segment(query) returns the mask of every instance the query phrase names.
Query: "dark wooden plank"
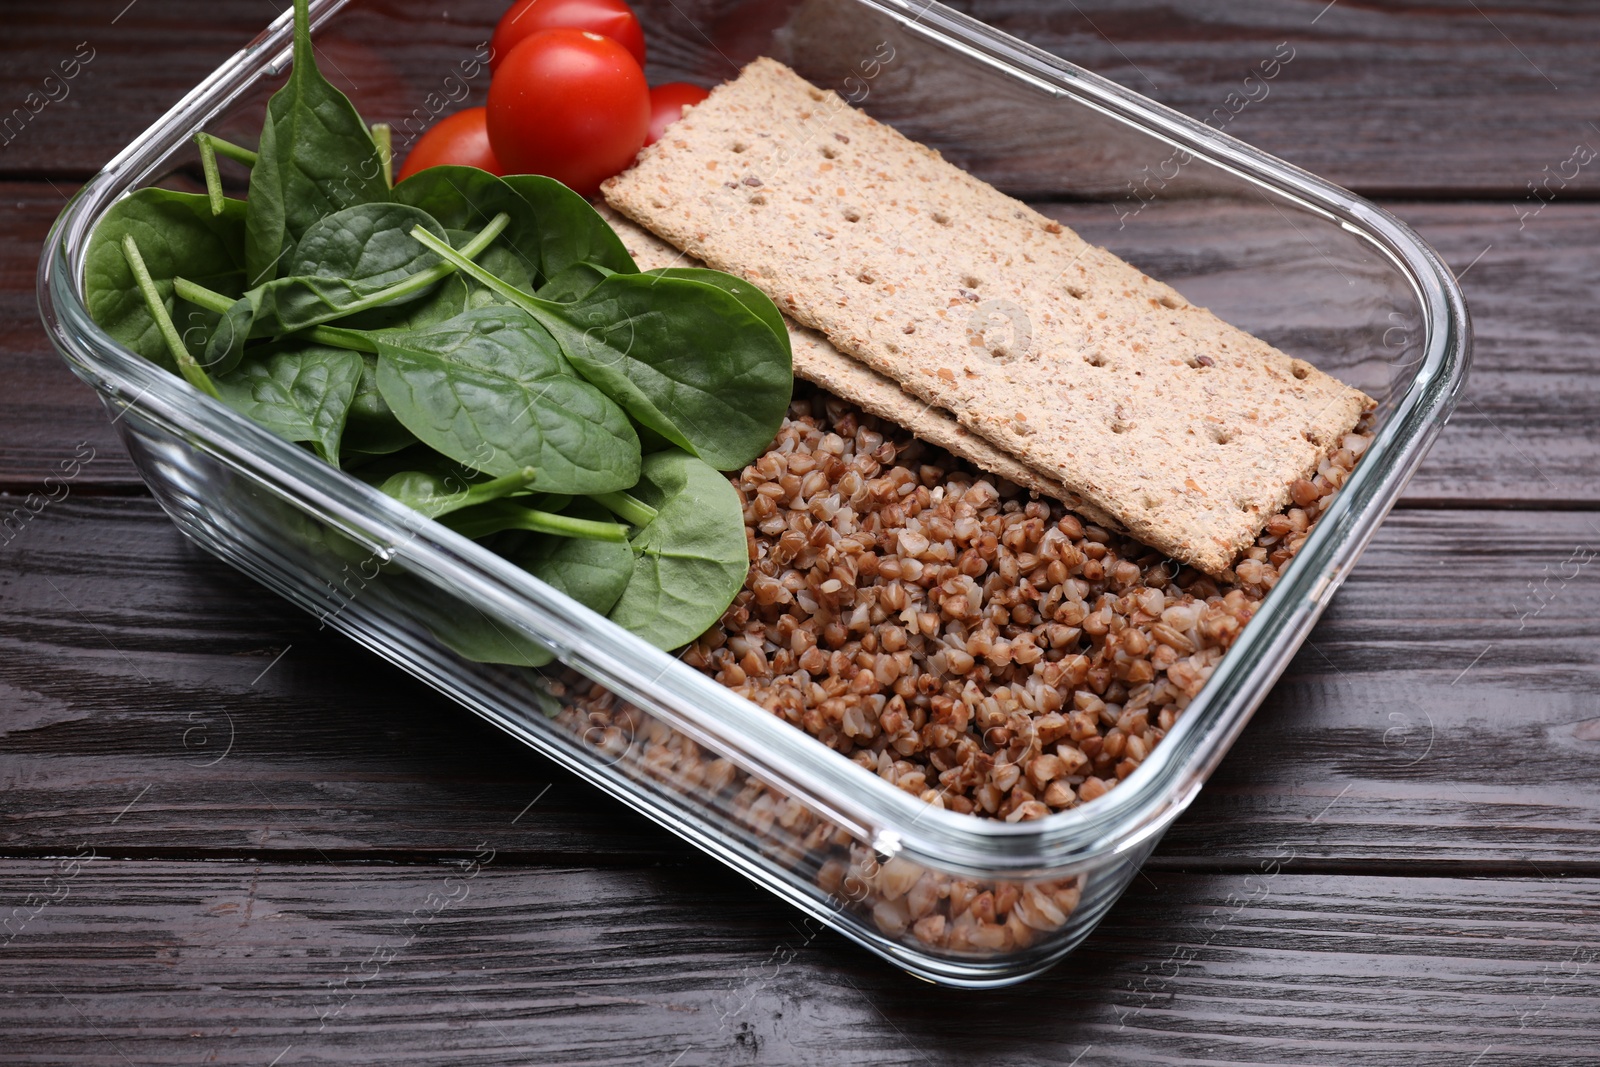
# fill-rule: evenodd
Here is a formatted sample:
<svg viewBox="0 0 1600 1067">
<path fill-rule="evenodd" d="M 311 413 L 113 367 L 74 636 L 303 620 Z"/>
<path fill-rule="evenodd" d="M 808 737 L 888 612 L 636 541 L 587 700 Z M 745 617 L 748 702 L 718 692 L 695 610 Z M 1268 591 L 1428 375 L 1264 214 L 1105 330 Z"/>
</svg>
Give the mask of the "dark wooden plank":
<svg viewBox="0 0 1600 1067">
<path fill-rule="evenodd" d="M 1551 181 L 1542 196 L 1594 196 L 1600 131 L 1589 104 L 1600 76 L 1587 57 L 1594 15 L 1569 5 L 1498 3 L 1491 13 L 1471 2 L 1359 4 L 1304 0 L 1292 3 L 1092 0 L 1067 4 L 1022 0 L 962 0 L 954 6 L 1011 34 L 1338 182 L 1373 195 L 1528 198 L 1530 182 Z M 1095 125 L 1079 108 L 1055 107 L 1039 93 L 958 60 L 887 60 L 881 42 L 915 44 L 883 18 L 866 18 L 853 4 L 739 5 L 735 15 L 720 0 L 655 0 L 656 60 L 697 81 L 715 81 L 767 47 L 819 83 L 860 97 L 868 73 L 866 107 L 1017 195 L 1120 195 L 1159 169 L 1168 152 L 1134 152 L 1113 123 Z M 758 12 L 792 7 L 800 13 L 784 36 L 769 44 L 759 30 L 740 32 Z M 1195 189 L 1198 169 L 1189 169 L 1173 185 Z"/>
<path fill-rule="evenodd" d="M 252 854 L 284 850 L 313 859 L 369 853 L 376 847 L 423 855 L 457 850 L 489 826 L 505 826 L 537 796 L 543 799 L 520 823 L 519 848 L 546 855 L 676 851 L 676 846 L 634 816 L 447 700 L 184 541 L 149 498 L 68 497 L 0 535 L 0 642 L 8 648 L 0 672 L 1 844 L 31 849 L 88 830 L 96 843 L 128 851 L 222 849 Z M 70 801 L 53 785 L 79 783 Z M 137 793 L 140 802 L 112 822 Z"/>
<path fill-rule="evenodd" d="M 497 860 L 469 879 L 460 870 L 119 861 L 100 857 L 64 880 L 58 862 L 12 862 L 0 868 L 0 902 L 57 895 L 5 948 L 7 995 L 0 1003 L 9 1063 L 420 1063 L 469 1058 L 474 1064 L 927 1064 L 1088 1065 L 1172 1062 L 1503 1067 L 1510 1064 L 1591 1065 L 1600 1017 L 1600 883 L 1318 876 L 1163 876 L 1139 881 L 1080 952 L 1047 975 L 1005 992 L 937 990 L 892 971 L 830 933 L 811 933 L 788 908 L 720 870 L 511 869 Z"/>
<path fill-rule="evenodd" d="M 1600 355 L 1591 339 L 1600 334 L 1600 304 L 1595 300 L 1593 280 L 1600 271 L 1600 204 L 1551 205 L 1524 220 L 1525 206 L 1484 205 L 1462 210 L 1451 204 L 1388 204 L 1435 247 L 1460 277 L 1474 325 L 1475 357 L 1466 397 L 1406 493 L 1408 503 L 1468 506 L 1517 501 L 1538 501 L 1562 505 L 1600 500 L 1600 390 L 1594 372 Z"/>
<path fill-rule="evenodd" d="M 1596 357 L 1590 339 L 1600 333 L 1600 314 L 1588 282 L 1600 272 L 1600 205 L 1557 202 L 1524 223 L 1510 205 L 1392 203 L 1463 275 L 1477 334 L 1476 362 L 1467 398 L 1406 494 L 1410 504 L 1472 505 L 1525 502 L 1559 506 L 1600 503 L 1600 388 L 1591 372 Z M 1283 290 L 1274 276 L 1292 269 L 1314 278 L 1323 267 L 1318 253 L 1267 207 L 1249 213 L 1181 203 L 1141 214 L 1136 224 L 1122 227 L 1107 205 L 1045 205 L 1052 214 L 1236 321 L 1342 374 L 1348 369 L 1364 386 L 1381 365 L 1382 331 L 1338 329 L 1297 335 L 1293 329 L 1274 331 L 1274 324 L 1305 317 L 1261 295 Z M 87 442 L 96 456 L 79 477 L 83 486 L 134 486 L 138 480 L 91 390 L 76 381 L 49 346 L 38 321 L 33 285 L 37 249 L 70 188 L 40 183 L 0 183 L 0 201 L 15 209 L 0 215 L 0 352 L 12 386 L 0 394 L 0 486 L 36 485 Z M 1217 233 L 1234 225 L 1263 229 L 1273 239 L 1246 253 L 1231 251 Z M 1346 310 L 1331 302 L 1330 320 L 1386 323 L 1370 309 Z"/>
<path fill-rule="evenodd" d="M 1192 811 L 1168 834 L 1161 855 L 1182 864 L 1213 862 L 1241 845 L 1266 854 L 1274 841 L 1307 861 L 1373 863 L 1387 871 L 1432 862 L 1532 869 L 1542 875 L 1600 866 L 1600 792 L 1592 769 L 1600 750 L 1600 708 L 1593 697 L 1600 679 L 1600 641 L 1595 640 L 1592 608 L 1600 591 L 1600 517 L 1591 512 L 1408 511 L 1394 514 Z"/>
<path fill-rule="evenodd" d="M 1591 60 L 1600 12 L 1579 5 L 1548 3 L 1401 2 L 1378 5 L 1321 0 L 1218 2 L 1155 0 L 1042 3 L 1033 0 L 958 0 L 952 5 L 1051 53 L 1064 57 L 1342 185 L 1375 195 L 1489 196 L 1521 200 L 1529 195 L 1528 185 L 1558 171 L 1579 144 L 1591 145 L 1588 168 L 1570 166 L 1564 195 L 1600 192 L 1594 160 L 1600 141 L 1593 101 L 1600 88 L 1600 67 Z M 1028 185 L 1048 174 L 1015 176 Z M 1281 68 L 1260 64 L 1289 57 Z M 1264 87 L 1259 73 L 1275 74 Z"/>
<path fill-rule="evenodd" d="M 1600 145 L 1592 104 L 1600 83 L 1591 47 L 1600 34 L 1600 13 L 1579 6 L 1518 0 L 1486 8 L 1470 2 L 1385 4 L 1198 0 L 1048 4 L 1033 0 L 968 0 L 956 5 L 1032 43 L 1200 118 L 1229 105 L 1229 93 L 1262 92 L 1242 79 L 1286 43 L 1295 54 L 1261 99 L 1229 118 L 1227 131 L 1350 187 L 1393 195 L 1471 194 L 1521 199 L 1581 143 Z M 0 117 L 23 109 L 0 152 L 0 172 L 9 176 L 89 174 L 264 26 L 277 7 L 254 0 L 169 0 L 131 5 L 33 0 L 8 7 L 8 63 L 0 75 Z M 444 7 L 366 0 L 356 3 L 324 50 L 330 77 L 352 87 L 374 119 L 409 116 L 483 39 L 505 5 L 498 0 L 469 0 Z M 786 5 L 748 0 L 645 0 L 639 4 L 652 40 L 652 78 L 720 79 L 755 53 Z M 94 53 L 75 78 L 62 84 L 58 65 L 71 59 L 81 41 Z M 1600 189 L 1593 164 L 1560 192 L 1564 196 Z M 1012 177 L 1033 190 L 1053 176 L 1047 169 Z"/>
<path fill-rule="evenodd" d="M 277 10 L 277 5 L 225 0 L 163 0 L 159 3 L 109 4 L 81 0 L 66 3 L 24 0 L 6 5 L 7 62 L 0 72 L 0 124 L 0 172 L 8 176 L 88 176 L 146 128 L 221 62 L 256 37 Z"/>
<path fill-rule="evenodd" d="M 107 4 L 84 0 L 51 3 L 27 0 L 7 6 L 8 61 L 0 76 L 0 124 L 10 121 L 0 134 L 0 175 L 10 178 L 88 177 L 144 130 L 227 58 L 251 43 L 286 5 L 252 0 L 164 0 L 160 3 Z M 399 121 L 420 108 L 423 116 L 440 114 L 445 104 L 430 105 L 426 95 L 438 91 L 451 109 L 481 99 L 487 88 L 487 68 L 462 86 L 446 80 L 485 43 L 505 4 L 499 0 L 472 0 L 444 7 L 382 0 L 355 0 L 319 45 L 317 61 L 329 79 L 356 99 L 369 121 Z M 260 115 L 254 128 L 232 123 L 223 129 L 253 145 Z"/>
<path fill-rule="evenodd" d="M 80 382 L 53 349 L 41 323 L 35 289 L 39 253 L 51 225 L 77 186 L 72 183 L 0 183 L 0 287 L 0 359 L 5 371 L 6 388 L 0 391 L 0 487 L 33 486 L 62 471 L 61 462 L 90 457 L 75 481 L 82 487 L 139 485 L 138 477 L 92 388 Z"/>
<path fill-rule="evenodd" d="M 124 853 L 399 857 L 447 854 L 507 823 L 550 783 L 551 791 L 520 824 L 519 850 L 538 855 L 686 854 L 671 839 L 425 689 L 184 543 L 151 502 L 137 498 L 70 499 L 47 507 L 0 551 L 0 781 L 5 786 L 0 851 L 35 852 L 72 838 Z M 1392 873 L 1428 863 L 1453 872 L 1495 868 L 1531 873 L 1600 871 L 1600 786 L 1592 773 L 1600 736 L 1593 695 L 1600 680 L 1600 641 L 1592 608 L 1600 581 L 1600 521 L 1592 512 L 1396 512 L 1197 805 L 1169 834 L 1155 862 L 1172 866 L 1223 864 L 1237 869 L 1291 852 L 1302 866 L 1336 864 Z"/>
</svg>

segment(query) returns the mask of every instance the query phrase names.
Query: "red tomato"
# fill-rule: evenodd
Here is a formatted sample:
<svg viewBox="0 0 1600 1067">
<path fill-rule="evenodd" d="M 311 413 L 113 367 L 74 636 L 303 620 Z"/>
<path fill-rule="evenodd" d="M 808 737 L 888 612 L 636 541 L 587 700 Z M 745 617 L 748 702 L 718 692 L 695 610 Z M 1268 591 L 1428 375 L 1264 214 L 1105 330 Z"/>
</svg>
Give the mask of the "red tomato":
<svg viewBox="0 0 1600 1067">
<path fill-rule="evenodd" d="M 670 82 L 655 86 L 650 90 L 651 114 L 649 130 L 644 145 L 649 145 L 658 141 L 667 127 L 681 117 L 683 108 L 697 104 L 710 96 L 708 91 L 693 84 L 681 82 Z"/>
<path fill-rule="evenodd" d="M 556 178 L 584 196 L 593 196 L 601 182 L 630 166 L 643 144 L 650 123 L 650 96 L 644 74 L 632 55 L 614 40 L 588 31 L 557 29 L 540 32 L 514 47 L 492 79 L 487 102 L 487 128 L 492 147 L 507 173 L 532 173 Z"/>
<path fill-rule="evenodd" d="M 503 172 L 490 144 L 486 126 L 486 110 L 483 106 L 463 110 L 440 120 L 427 130 L 410 150 L 396 178 L 401 181 L 426 168 L 441 165 L 473 166 L 495 174 Z"/>
<path fill-rule="evenodd" d="M 501 18 L 491 40 L 490 70 L 498 70 L 500 64 L 521 41 L 542 30 L 560 28 L 585 30 L 612 38 L 629 51 L 642 68 L 646 61 L 645 39 L 640 22 L 624 0 L 517 0 Z"/>
</svg>

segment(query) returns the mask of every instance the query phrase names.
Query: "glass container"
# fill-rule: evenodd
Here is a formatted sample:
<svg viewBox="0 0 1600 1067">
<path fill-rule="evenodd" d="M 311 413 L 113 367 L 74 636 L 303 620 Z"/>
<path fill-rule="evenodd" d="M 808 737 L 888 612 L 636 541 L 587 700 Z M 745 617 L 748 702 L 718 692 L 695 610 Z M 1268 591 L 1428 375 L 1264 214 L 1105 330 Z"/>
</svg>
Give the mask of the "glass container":
<svg viewBox="0 0 1600 1067">
<path fill-rule="evenodd" d="M 154 496 L 187 537 L 827 925 L 921 978 L 977 988 L 1019 981 L 1052 966 L 1087 936 L 1228 750 L 1360 555 L 1450 413 L 1468 371 L 1471 332 L 1461 294 L 1448 268 L 1408 227 L 1374 205 L 1220 132 L 1293 58 L 1289 46 L 1272 49 L 1206 121 L 1193 120 L 940 5 L 909 0 L 810 0 L 724 6 L 727 18 L 648 0 L 638 5 L 653 45 L 652 80 L 730 78 L 734 64 L 767 53 L 985 179 L 1049 212 L 1231 322 L 1369 392 L 1379 402 L 1375 439 L 1295 560 L 1200 693 L 1138 770 L 1101 799 L 1033 821 L 1010 823 L 931 807 L 483 549 L 289 444 L 119 346 L 85 313 L 80 282 L 87 239 L 102 214 L 125 192 L 155 182 L 198 189 L 192 135 L 202 128 L 249 143 L 290 59 L 288 13 L 216 70 L 81 189 L 52 230 L 39 264 L 39 304 L 52 340 L 74 372 L 95 387 Z M 394 123 L 398 147 L 488 79 L 486 41 L 501 4 L 487 0 L 447 15 L 423 0 L 379 2 L 312 2 L 319 54 L 369 120 Z M 558 661 L 542 669 L 477 664 L 452 649 L 483 640 L 554 651 Z M 974 920 L 971 901 L 992 893 L 996 922 Z"/>
</svg>

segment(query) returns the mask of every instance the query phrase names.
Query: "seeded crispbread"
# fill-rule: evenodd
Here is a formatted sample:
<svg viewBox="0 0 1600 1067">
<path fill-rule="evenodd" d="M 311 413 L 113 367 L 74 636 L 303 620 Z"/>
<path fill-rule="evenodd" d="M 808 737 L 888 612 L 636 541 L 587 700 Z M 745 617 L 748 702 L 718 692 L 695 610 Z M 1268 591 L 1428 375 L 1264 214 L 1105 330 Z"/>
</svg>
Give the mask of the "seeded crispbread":
<svg viewBox="0 0 1600 1067">
<path fill-rule="evenodd" d="M 920 439 L 972 463 L 984 471 L 1044 495 L 1065 501 L 1088 520 L 1116 530 L 1116 522 L 1077 496 L 961 426 L 949 413 L 907 394 L 898 384 L 837 349 L 822 335 L 783 316 L 791 338 L 794 374 L 854 403 L 862 409 L 899 426 Z M 700 261 L 677 249 L 602 203 L 597 207 L 642 271 L 677 266 L 703 266 Z"/>
<path fill-rule="evenodd" d="M 683 117 L 635 166 L 603 187 L 612 206 L 709 265 L 747 278 L 801 324 L 819 330 L 835 345 L 1107 514 L 1146 544 L 1220 576 L 1286 502 L 1292 482 L 1312 471 L 1371 402 L 1362 394 L 1217 318 L 1129 265 L 800 78 L 775 60 L 759 59 Z"/>
</svg>

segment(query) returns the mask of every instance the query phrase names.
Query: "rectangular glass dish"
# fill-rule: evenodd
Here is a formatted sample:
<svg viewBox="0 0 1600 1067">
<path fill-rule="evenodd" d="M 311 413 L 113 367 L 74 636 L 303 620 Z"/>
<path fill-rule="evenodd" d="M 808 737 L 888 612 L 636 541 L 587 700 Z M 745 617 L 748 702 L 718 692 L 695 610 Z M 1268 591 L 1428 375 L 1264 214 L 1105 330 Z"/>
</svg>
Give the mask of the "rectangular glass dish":
<svg viewBox="0 0 1600 1067">
<path fill-rule="evenodd" d="M 1376 397 L 1376 437 L 1296 558 L 1201 691 L 1138 769 L 1102 798 L 1028 822 L 985 819 L 931 806 L 490 553 L 277 437 L 120 346 L 90 320 L 82 301 L 83 256 L 94 225 L 122 194 L 151 183 L 197 188 L 192 134 L 203 128 L 249 144 L 288 62 L 288 13 L 211 75 L 81 189 L 54 227 L 41 258 L 38 297 L 53 342 L 76 373 L 96 388 L 154 496 L 189 538 L 841 933 L 924 979 L 978 988 L 1015 982 L 1045 970 L 1085 939 L 1228 750 L 1352 567 L 1449 415 L 1465 380 L 1471 350 L 1467 312 L 1450 271 L 1411 230 L 1372 204 L 1122 88 L 941 6 L 906 0 L 814 0 L 718 6 L 729 15 L 691 24 L 675 2 L 637 3 L 652 49 L 651 80 L 722 81 L 755 55 L 768 54 L 1004 190 L 1024 198 L 1228 320 Z M 427 0 L 381 3 L 312 2 L 322 65 L 370 120 L 395 124 L 397 145 L 487 81 L 484 46 L 502 0 L 483 0 L 445 17 Z M 464 632 L 553 649 L 560 663 L 541 670 L 473 663 L 451 650 Z M 1267 50 L 1257 80 L 1274 78 L 1286 56 Z"/>
</svg>

